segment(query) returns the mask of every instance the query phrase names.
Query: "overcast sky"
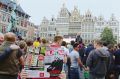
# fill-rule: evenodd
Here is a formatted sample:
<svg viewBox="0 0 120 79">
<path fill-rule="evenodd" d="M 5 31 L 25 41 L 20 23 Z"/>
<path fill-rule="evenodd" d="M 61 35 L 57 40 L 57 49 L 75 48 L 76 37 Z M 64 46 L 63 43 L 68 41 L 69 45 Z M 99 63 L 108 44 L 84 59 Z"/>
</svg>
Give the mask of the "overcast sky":
<svg viewBox="0 0 120 79">
<path fill-rule="evenodd" d="M 24 11 L 30 15 L 31 16 L 30 21 L 36 24 L 37 25 L 39 25 L 44 16 L 48 18 L 49 20 L 52 16 L 53 14 L 56 17 L 57 16 L 59 11 L 60 11 L 60 7 L 61 8 L 63 3 L 66 3 L 66 6 L 71 13 L 71 10 L 73 10 L 74 6 L 74 5 L 79 7 L 77 8 L 79 9 L 81 14 L 84 14 L 88 9 L 91 10 L 93 15 L 97 16 L 102 15 L 107 19 L 111 16 L 111 15 L 113 12 L 118 20 L 120 16 L 120 0 L 20 0 L 20 4 Z"/>
</svg>

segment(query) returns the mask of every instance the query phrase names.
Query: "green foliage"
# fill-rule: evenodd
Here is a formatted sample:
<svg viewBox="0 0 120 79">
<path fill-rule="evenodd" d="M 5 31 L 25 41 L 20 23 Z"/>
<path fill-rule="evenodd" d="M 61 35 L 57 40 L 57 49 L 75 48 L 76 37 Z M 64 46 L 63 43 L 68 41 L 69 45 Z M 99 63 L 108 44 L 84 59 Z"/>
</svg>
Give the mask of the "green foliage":
<svg viewBox="0 0 120 79">
<path fill-rule="evenodd" d="M 113 34 L 112 29 L 111 29 L 107 27 L 105 27 L 103 32 L 101 34 L 101 41 L 102 41 L 108 44 L 114 44 L 115 42 L 115 40 Z"/>
</svg>

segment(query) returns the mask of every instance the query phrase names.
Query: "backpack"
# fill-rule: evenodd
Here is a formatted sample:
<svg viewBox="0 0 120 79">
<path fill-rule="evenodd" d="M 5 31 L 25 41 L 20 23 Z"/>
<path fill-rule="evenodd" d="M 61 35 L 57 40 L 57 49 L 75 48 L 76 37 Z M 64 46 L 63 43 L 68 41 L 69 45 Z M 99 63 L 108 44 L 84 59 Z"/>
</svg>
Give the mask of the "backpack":
<svg viewBox="0 0 120 79">
<path fill-rule="evenodd" d="M 109 56 L 104 55 L 103 54 L 102 52 L 98 50 L 99 53 L 101 54 L 104 56 L 99 56 L 97 55 L 96 59 L 97 58 L 93 64 L 94 66 L 92 73 L 94 73 L 92 74 L 98 77 L 104 77 L 106 74 L 108 69 L 109 63 L 109 59 L 110 61 Z"/>
<path fill-rule="evenodd" d="M 63 60 L 57 59 L 56 61 L 55 59 L 47 69 L 47 72 L 51 73 L 50 74 L 50 76 L 56 76 L 54 77 L 59 76 L 60 72 L 61 73 L 63 66 Z"/>
</svg>

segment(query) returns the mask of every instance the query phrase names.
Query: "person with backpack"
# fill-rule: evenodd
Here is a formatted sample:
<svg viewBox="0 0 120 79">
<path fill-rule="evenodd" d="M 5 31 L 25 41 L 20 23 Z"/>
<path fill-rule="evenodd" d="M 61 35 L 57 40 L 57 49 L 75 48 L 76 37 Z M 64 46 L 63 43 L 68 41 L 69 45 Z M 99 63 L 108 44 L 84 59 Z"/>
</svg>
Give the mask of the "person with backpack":
<svg viewBox="0 0 120 79">
<path fill-rule="evenodd" d="M 105 76 L 109 67 L 110 59 L 110 55 L 108 51 L 102 48 L 102 42 L 100 40 L 96 40 L 94 43 L 94 46 L 96 49 L 92 51 L 91 52 L 88 57 L 86 63 L 87 67 L 88 65 L 89 71 L 89 79 L 105 79 Z"/>
</svg>

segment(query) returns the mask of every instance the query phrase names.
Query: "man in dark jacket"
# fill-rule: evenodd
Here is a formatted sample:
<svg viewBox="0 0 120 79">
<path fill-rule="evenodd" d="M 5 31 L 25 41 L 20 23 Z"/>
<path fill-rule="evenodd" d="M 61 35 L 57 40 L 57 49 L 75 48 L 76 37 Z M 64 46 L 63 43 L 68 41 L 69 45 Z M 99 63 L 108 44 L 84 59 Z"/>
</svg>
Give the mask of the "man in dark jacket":
<svg viewBox="0 0 120 79">
<path fill-rule="evenodd" d="M 107 68 L 109 67 L 109 59 L 110 57 L 109 52 L 102 48 L 102 42 L 98 40 L 97 39 L 94 43 L 94 47 L 97 48 L 95 50 L 91 51 L 87 59 L 86 64 L 89 68 L 90 70 L 90 78 L 88 79 L 105 79 L 105 76 L 107 72 Z"/>
</svg>

